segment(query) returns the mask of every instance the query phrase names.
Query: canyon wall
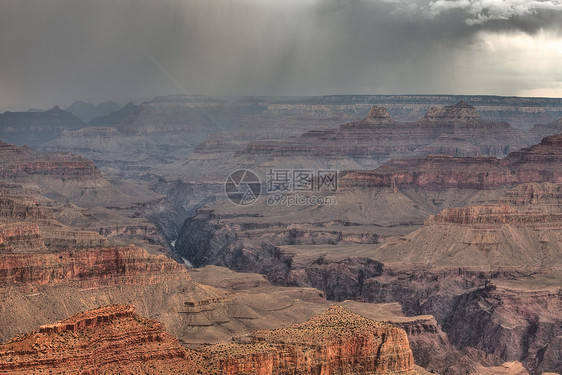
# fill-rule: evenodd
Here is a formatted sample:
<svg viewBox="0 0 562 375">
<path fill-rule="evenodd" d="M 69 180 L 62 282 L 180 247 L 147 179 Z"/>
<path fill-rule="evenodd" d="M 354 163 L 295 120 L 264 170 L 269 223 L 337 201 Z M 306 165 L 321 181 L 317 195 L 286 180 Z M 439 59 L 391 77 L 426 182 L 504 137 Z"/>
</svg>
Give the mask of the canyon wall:
<svg viewBox="0 0 562 375">
<path fill-rule="evenodd" d="M 505 159 L 499 159 L 488 157 L 473 157 L 463 158 L 444 155 L 430 156 L 423 159 L 399 160 L 392 161 L 379 168 L 372 171 L 344 171 L 340 180 L 344 187 L 392 187 L 401 188 L 409 186 L 425 189 L 460 189 L 467 188 L 483 190 L 496 188 L 505 185 L 512 186 L 523 183 L 542 182 L 562 183 L 562 133 L 544 138 L 540 144 L 511 153 Z"/>
</svg>

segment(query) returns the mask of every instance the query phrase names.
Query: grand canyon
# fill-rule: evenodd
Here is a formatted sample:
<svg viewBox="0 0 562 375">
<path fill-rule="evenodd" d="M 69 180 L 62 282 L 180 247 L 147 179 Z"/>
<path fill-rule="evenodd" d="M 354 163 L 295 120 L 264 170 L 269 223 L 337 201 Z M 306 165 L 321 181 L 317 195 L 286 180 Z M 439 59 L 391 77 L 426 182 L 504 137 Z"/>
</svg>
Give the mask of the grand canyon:
<svg viewBox="0 0 562 375">
<path fill-rule="evenodd" d="M 562 0 L 219 0 L 21 1 L 0 0 L 0 375 L 168 375 L 562 375 Z"/>
<path fill-rule="evenodd" d="M 514 106 L 497 97 L 481 110 L 468 102 L 482 103 L 483 98 L 437 97 L 444 105 L 428 105 L 435 97 L 332 97 L 276 102 L 246 98 L 232 103 L 205 97 L 162 96 L 139 106 L 129 105 L 86 123 L 69 110 L 3 114 L 2 123 L 42 124 L 37 128 L 4 124 L 0 130 L 4 139 L 18 143 L 25 137 L 30 146 L 1 142 L 0 269 L 0 373 L 91 373 L 314 374 L 545 374 L 562 372 L 562 278 L 562 126 L 558 119 L 532 125 L 531 111 L 560 115 L 562 104 L 536 100 L 523 112 L 526 99 Z M 336 205 L 272 206 L 265 182 L 268 170 L 275 167 L 337 170 L 337 189 L 325 192 L 338 199 Z M 262 195 L 250 205 L 235 205 L 224 193 L 226 171 L 252 169 L 262 180 Z M 203 121 L 198 104 L 216 118 L 229 118 L 228 128 L 215 129 Z M 399 109 L 402 100 L 426 113 L 414 121 L 417 111 Z M 516 127 L 503 120 L 506 112 L 518 119 Z"/>
</svg>

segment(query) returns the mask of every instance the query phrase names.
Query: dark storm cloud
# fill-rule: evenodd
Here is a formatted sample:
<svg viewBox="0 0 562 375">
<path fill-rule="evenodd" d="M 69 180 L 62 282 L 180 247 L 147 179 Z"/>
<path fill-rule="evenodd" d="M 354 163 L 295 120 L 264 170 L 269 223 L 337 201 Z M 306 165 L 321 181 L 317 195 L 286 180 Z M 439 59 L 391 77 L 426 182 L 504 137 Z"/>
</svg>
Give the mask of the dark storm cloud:
<svg viewBox="0 0 562 375">
<path fill-rule="evenodd" d="M 345 93 L 450 92 L 462 85 L 466 77 L 459 77 L 450 63 L 460 48 L 468 48 L 475 34 L 483 30 L 520 30 L 533 34 L 542 29 L 559 30 L 561 4 L 557 1 L 508 1 L 486 0 L 477 1 L 323 0 L 214 0 L 102 0 L 83 2 L 70 0 L 24 1 L 0 0 L 0 106 L 16 106 L 21 108 L 67 104 L 76 99 L 95 101 L 118 97 L 142 97 L 178 92 L 178 88 L 161 69 L 165 68 L 187 91 L 195 93 L 242 95 L 260 94 L 295 95 Z"/>
</svg>

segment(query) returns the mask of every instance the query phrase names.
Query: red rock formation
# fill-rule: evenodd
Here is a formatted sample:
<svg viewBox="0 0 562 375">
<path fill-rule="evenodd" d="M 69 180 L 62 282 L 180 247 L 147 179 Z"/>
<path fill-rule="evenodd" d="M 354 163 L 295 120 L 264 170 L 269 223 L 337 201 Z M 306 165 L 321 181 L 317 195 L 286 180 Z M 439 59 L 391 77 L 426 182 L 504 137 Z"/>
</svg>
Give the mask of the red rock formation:
<svg viewBox="0 0 562 375">
<path fill-rule="evenodd" d="M 21 179 L 27 176 L 40 176 L 58 178 L 69 180 L 89 180 L 98 179 L 102 176 L 93 162 L 83 157 L 65 153 L 52 153 L 40 154 L 25 146 L 20 147 L 5 143 L 0 141 L 0 177 L 11 179 Z"/>
<path fill-rule="evenodd" d="M 326 312 L 306 322 L 283 329 L 271 331 L 259 331 L 252 334 L 251 339 L 255 344 L 249 348 L 231 345 L 219 348 L 225 352 L 238 351 L 236 355 L 221 360 L 221 365 L 229 375 L 244 373 L 271 374 L 321 374 L 374 373 L 378 374 L 397 373 L 415 373 L 413 357 L 406 334 L 402 329 L 387 324 L 374 322 L 351 312 L 339 306 L 333 306 Z"/>
<path fill-rule="evenodd" d="M 71 250 L 56 253 L 42 254 L 5 254 L 0 259 L 0 287 L 24 285 L 36 286 L 49 284 L 78 283 L 83 287 L 89 287 L 118 284 L 156 284 L 164 278 L 180 277 L 189 279 L 183 266 L 163 255 L 156 256 L 148 254 L 147 250 L 134 246 L 114 247 L 91 249 Z"/>
<path fill-rule="evenodd" d="M 12 198 L 5 196 L 0 196 L 0 219 L 4 222 L 12 221 L 46 219 L 52 217 L 33 199 L 33 195 L 29 195 L 30 199 L 22 198 L 23 197 Z"/>
<path fill-rule="evenodd" d="M 429 156 L 424 159 L 398 160 L 392 161 L 372 171 L 352 171 L 344 172 L 340 180 L 343 186 L 398 187 L 410 186 L 427 189 L 440 190 L 450 188 L 467 189 L 491 189 L 501 186 L 535 182 L 550 182 L 555 183 L 562 182 L 562 134 L 544 138 L 540 144 L 512 153 L 504 159 L 498 159 L 490 157 L 454 157 L 441 155 Z"/>
<path fill-rule="evenodd" d="M 67 331 L 76 331 L 85 328 L 90 328 L 95 327 L 105 322 L 110 322 L 117 318 L 126 317 L 131 317 L 134 313 L 134 307 L 129 305 L 116 305 L 101 308 L 94 311 L 89 311 L 77 314 L 61 322 L 41 326 L 39 333 L 46 333 L 53 332 L 55 333 Z"/>
<path fill-rule="evenodd" d="M 114 305 L 78 314 L 61 322 L 40 327 L 40 331 L 17 337 L 8 343 L 0 346 L 0 373 L 30 374 L 39 372 L 60 373 L 71 373 L 76 372 L 92 374 L 107 373 L 169 372 L 234 375 L 239 374 L 274 375 L 297 374 L 392 374 L 415 375 L 413 357 L 404 330 L 384 323 L 378 323 L 352 313 L 341 307 L 336 306 L 307 322 L 276 331 L 259 331 L 250 336 L 245 344 L 218 344 L 199 351 L 182 348 L 174 338 L 164 331 L 160 323 L 136 315 L 131 305 Z"/>
<path fill-rule="evenodd" d="M 514 183 L 515 177 L 509 175 L 498 159 L 486 157 L 476 157 L 464 158 L 441 155 L 432 155 L 424 159 L 394 160 L 372 171 L 351 171 L 343 172 L 340 180 L 343 187 L 352 186 L 379 187 L 392 187 L 415 186 L 420 188 L 435 189 L 458 188 L 489 189 L 503 184 Z"/>
<path fill-rule="evenodd" d="M 122 306 L 116 305 L 85 312 L 55 324 L 41 327 L 40 332 L 33 332 L 16 338 L 6 344 L 0 346 L 0 374 L 31 374 L 40 373 L 61 374 L 78 373 L 83 374 L 132 373 L 169 373 L 177 371 L 181 373 L 210 373 L 199 363 L 203 361 L 197 353 L 184 349 L 173 336 L 165 332 L 161 323 L 135 315 L 133 306 Z"/>
<path fill-rule="evenodd" d="M 89 247 L 107 246 L 107 239 L 94 232 L 66 226 L 55 220 L 55 208 L 45 203 L 46 198 L 41 196 L 38 192 L 23 188 L 20 184 L 4 184 L 5 197 L 0 197 L 0 223 L 11 224 L 12 229 L 18 226 L 24 231 L 32 224 L 36 231 L 33 235 L 40 239 L 40 245 L 32 241 L 28 243 L 27 247 L 18 245 L 18 241 L 23 240 L 12 236 L 4 239 L 4 250 L 0 250 L 0 252 L 9 252 L 8 249 L 20 249 L 15 252 L 31 253 L 46 252 L 45 246 L 51 251 L 65 250 L 69 247 L 75 249 Z"/>
<path fill-rule="evenodd" d="M 260 209 L 241 211 L 216 206 L 202 210 L 192 222 L 203 221 L 189 228 L 189 233 L 195 237 L 190 246 L 194 253 L 191 259 L 226 264 L 231 267 L 256 267 L 272 281 L 284 285 L 312 286 L 324 291 L 330 299 L 341 300 L 359 296 L 376 302 L 399 301 L 408 315 L 433 314 L 460 343 L 464 337 L 470 338 L 464 346 L 472 346 L 505 360 L 520 360 L 532 371 L 540 367 L 546 370 L 555 370 L 560 316 L 555 317 L 556 306 L 560 306 L 559 278 L 562 261 L 561 243 L 562 223 L 562 184 L 544 183 L 530 183 L 515 187 L 503 198 L 495 197 L 500 203 L 448 209 L 428 220 L 422 228 L 400 237 L 381 239 L 380 243 L 363 246 L 299 245 L 298 241 L 289 245 L 274 238 L 260 251 L 253 247 L 252 238 L 258 232 L 271 234 L 285 218 L 282 214 L 272 214 Z M 529 294 L 528 302 L 535 298 L 538 305 L 547 305 L 549 311 L 543 315 L 507 302 L 515 298 L 508 293 L 495 293 L 488 299 L 480 299 L 478 292 L 475 301 L 465 309 L 458 308 L 461 300 L 475 288 L 498 282 L 520 279 L 520 289 L 542 290 L 550 284 L 555 292 Z M 288 225 L 297 230 L 293 233 L 310 233 L 312 229 L 298 222 L 308 219 L 300 212 L 291 211 L 286 214 Z M 441 370 L 451 363 L 448 355 L 438 352 L 441 359 L 422 363 L 432 363 L 432 369 Z M 362 208 L 378 212 L 368 204 L 377 191 L 361 200 Z M 437 353 L 416 346 L 417 352 L 429 359 Z M 506 305 L 505 316 L 488 307 L 493 301 L 493 306 Z M 439 193 L 425 192 L 430 197 L 451 198 Z M 208 242 L 219 246 L 207 246 L 204 241 L 212 237 L 214 233 L 217 239 Z M 233 239 L 231 249 L 224 246 L 225 240 Z M 450 317 L 475 313 L 468 319 Z M 469 356 L 468 363 L 478 363 L 478 358 Z M 484 321 L 491 333 L 479 328 Z M 513 318 L 509 324 L 504 324 L 509 313 Z M 494 340 L 495 335 L 501 332 L 501 341 Z M 475 346 L 486 336 L 485 345 Z M 538 335 L 533 334 L 535 327 L 541 327 Z M 232 233 L 220 230 L 232 227 Z M 404 190 L 414 195 L 418 190 Z M 371 267 L 378 261 L 379 268 Z M 491 361 L 485 364 L 500 364 Z M 553 274 L 543 276 L 546 271 Z"/>
<path fill-rule="evenodd" d="M 532 183 L 530 184 L 522 184 L 508 191 L 498 204 L 476 205 L 446 209 L 428 219 L 425 225 L 444 224 L 448 223 L 472 225 L 485 224 L 491 225 L 504 224 L 509 224 L 534 228 L 542 225 L 546 229 L 553 229 L 562 225 L 562 184 L 542 183 L 543 184 Z"/>
<path fill-rule="evenodd" d="M 138 203 L 130 201 L 137 198 L 124 194 L 109 183 L 91 161 L 71 155 L 44 153 L 36 153 L 26 148 L 3 144 L 5 149 L 15 150 L 16 153 L 23 153 L 23 156 L 9 156 L 10 152 L 0 152 L 0 159 L 4 156 L 4 163 L 0 163 L 0 169 L 13 166 L 16 172 L 5 174 L 6 182 L 0 181 L 0 223 L 21 222 L 32 222 L 38 225 L 46 246 L 54 251 L 69 248 L 108 246 L 108 238 L 120 238 L 119 243 L 134 243 L 150 249 L 162 249 L 165 242 L 155 226 L 142 217 L 141 210 L 153 202 Z M 94 206 L 91 210 L 74 205 L 70 200 L 87 207 Z M 56 198 L 61 204 L 55 202 L 47 196 Z M 120 206 L 106 206 L 111 203 Z M 26 164 L 27 159 L 33 160 Z M 61 162 L 60 155 L 65 161 Z"/>
</svg>

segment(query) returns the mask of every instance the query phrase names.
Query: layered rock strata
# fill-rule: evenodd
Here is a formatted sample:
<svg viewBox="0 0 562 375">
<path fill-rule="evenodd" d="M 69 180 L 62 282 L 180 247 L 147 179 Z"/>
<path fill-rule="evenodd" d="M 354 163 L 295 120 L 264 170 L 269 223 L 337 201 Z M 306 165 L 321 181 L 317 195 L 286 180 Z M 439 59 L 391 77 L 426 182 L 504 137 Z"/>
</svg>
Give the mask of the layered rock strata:
<svg viewBox="0 0 562 375">
<path fill-rule="evenodd" d="M 175 371 L 206 374 L 320 374 L 368 373 L 373 374 L 417 374 L 406 334 L 403 330 L 387 324 L 374 322 L 336 306 L 304 323 L 273 331 L 258 331 L 246 338 L 246 343 L 216 345 L 198 351 L 182 348 L 175 339 L 165 331 L 160 323 L 135 315 L 133 307 L 116 305 L 85 312 L 51 325 L 42 326 L 39 332 L 33 332 L 16 338 L 0 347 L 0 373 L 67 373 L 77 371 L 81 373 L 105 373 Z"/>
<path fill-rule="evenodd" d="M 11 374 L 28 374 L 37 373 L 66 374 L 70 373 L 91 374 L 106 374 L 150 372 L 162 371 L 166 373 L 181 371 L 185 373 L 195 373 L 204 368 L 202 363 L 193 360 L 196 355 L 185 350 L 176 339 L 165 331 L 161 323 L 135 315 L 133 306 L 123 306 L 115 305 L 82 313 L 52 325 L 42 326 L 39 332 L 33 332 L 17 337 L 8 343 L 0 346 L 0 373 Z"/>
<path fill-rule="evenodd" d="M 462 101 L 452 106 L 430 108 L 423 119 L 416 123 L 400 123 L 392 119 L 385 108 L 374 106 L 366 118 L 360 121 L 341 125 L 338 130 L 327 130 L 313 131 L 303 134 L 299 139 L 288 142 L 255 142 L 250 144 L 245 151 L 250 154 L 324 156 L 349 156 L 359 158 L 376 158 L 382 161 L 392 158 L 437 153 L 445 153 L 455 156 L 478 156 L 483 155 L 502 156 L 521 147 L 520 133 L 505 123 L 497 123 L 484 120 L 480 117 L 476 108 Z"/>
<path fill-rule="evenodd" d="M 385 187 L 398 188 L 413 187 L 432 190 L 449 189 L 492 189 L 504 186 L 513 186 L 518 184 L 536 182 L 547 182 L 558 183 L 562 182 L 562 134 L 545 137 L 540 144 L 511 153 L 505 159 L 498 159 L 490 157 L 466 158 L 443 155 L 433 155 L 422 159 L 400 160 L 392 161 L 372 171 L 348 171 L 343 173 L 341 180 L 343 186 L 354 187 Z"/>
</svg>

